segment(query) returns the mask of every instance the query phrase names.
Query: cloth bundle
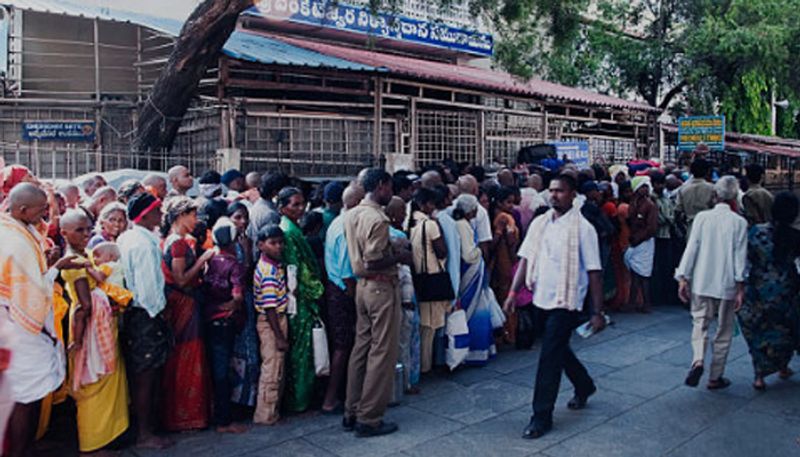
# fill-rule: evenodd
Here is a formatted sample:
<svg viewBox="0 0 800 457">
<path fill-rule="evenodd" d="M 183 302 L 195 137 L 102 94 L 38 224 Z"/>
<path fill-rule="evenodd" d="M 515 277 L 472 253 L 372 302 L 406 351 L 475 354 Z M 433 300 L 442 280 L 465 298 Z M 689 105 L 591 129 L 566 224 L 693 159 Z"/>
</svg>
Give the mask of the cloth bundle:
<svg viewBox="0 0 800 457">
<path fill-rule="evenodd" d="M 92 384 L 114 371 L 116 364 L 116 336 L 114 330 L 113 312 L 107 295 L 100 288 L 96 288 L 91 292 L 92 302 L 92 313 L 85 331 L 81 348 L 75 353 L 72 386 L 72 390 L 77 392 L 82 386 Z"/>
</svg>

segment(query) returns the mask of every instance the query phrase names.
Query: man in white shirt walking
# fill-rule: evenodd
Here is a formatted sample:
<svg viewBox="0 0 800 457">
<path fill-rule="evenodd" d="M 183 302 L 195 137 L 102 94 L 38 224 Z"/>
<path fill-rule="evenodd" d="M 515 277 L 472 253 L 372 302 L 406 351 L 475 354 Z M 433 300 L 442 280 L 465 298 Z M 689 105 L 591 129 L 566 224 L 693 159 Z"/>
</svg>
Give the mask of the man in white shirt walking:
<svg viewBox="0 0 800 457">
<path fill-rule="evenodd" d="M 724 176 L 714 186 L 717 204 L 712 209 L 698 213 L 694 220 L 686 248 L 675 276 L 679 283 L 679 297 L 686 303 L 691 302 L 693 359 L 692 366 L 685 381 L 688 386 L 697 386 L 704 370 L 704 361 L 708 338 L 708 328 L 711 321 L 717 316 L 718 324 L 712 347 L 712 359 L 707 387 L 712 390 L 728 387 L 731 382 L 723 374 L 733 335 L 734 323 L 734 313 L 741 307 L 744 294 L 744 280 L 747 251 L 747 221 L 735 211 L 739 186 L 735 176 Z"/>
<path fill-rule="evenodd" d="M 575 395 L 568 403 L 568 408 L 576 410 L 584 408 L 588 399 L 596 390 L 596 385 L 570 347 L 570 338 L 573 331 L 587 314 L 591 316 L 591 324 L 596 332 L 606 326 L 602 312 L 602 269 L 596 231 L 573 204 L 576 194 L 576 180 L 570 175 L 560 175 L 550 182 L 550 198 L 552 209 L 533 221 L 519 250 L 520 263 L 504 307 L 507 312 L 513 312 L 516 293 L 524 282 L 534 294 L 533 304 L 541 310 L 544 317 L 544 328 L 533 402 L 533 415 L 523 434 L 523 438 L 533 439 L 540 438 L 552 428 L 552 417 L 563 370 L 575 388 Z M 589 309 L 583 314 L 584 301 Z M 585 300 L 588 291 L 590 299 Z"/>
</svg>

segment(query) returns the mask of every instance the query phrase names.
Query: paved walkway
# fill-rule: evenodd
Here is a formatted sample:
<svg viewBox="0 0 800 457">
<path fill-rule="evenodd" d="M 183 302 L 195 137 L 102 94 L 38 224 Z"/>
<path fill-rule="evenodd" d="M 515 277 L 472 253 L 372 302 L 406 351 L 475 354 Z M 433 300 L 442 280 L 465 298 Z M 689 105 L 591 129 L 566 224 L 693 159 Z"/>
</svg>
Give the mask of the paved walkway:
<svg viewBox="0 0 800 457">
<path fill-rule="evenodd" d="M 461 369 L 452 374 L 425 378 L 420 396 L 407 397 L 403 404 L 390 410 L 387 419 L 398 422 L 401 431 L 386 437 L 359 439 L 339 429 L 340 418 L 315 415 L 292 418 L 275 427 L 255 427 L 248 434 L 233 436 L 205 432 L 178 436 L 178 445 L 166 452 L 138 452 L 139 456 L 287 456 L 404 456 L 600 457 L 697 456 L 800 456 L 800 362 L 792 362 L 799 379 L 787 381 L 768 378 L 768 392 L 758 393 L 751 388 L 752 368 L 743 337 L 736 336 L 725 373 L 734 384 L 725 391 L 711 392 L 702 387 L 694 389 L 682 385 L 691 358 L 690 337 L 691 324 L 687 312 L 676 307 L 662 308 L 650 315 L 615 315 L 616 324 L 587 340 L 573 337 L 575 350 L 598 384 L 598 393 L 592 397 L 586 410 L 574 412 L 565 407 L 571 395 L 570 383 L 564 379 L 556 410 L 554 429 L 542 439 L 531 441 L 519 438 L 530 416 L 530 404 L 538 350 L 502 352 L 488 367 Z"/>
</svg>

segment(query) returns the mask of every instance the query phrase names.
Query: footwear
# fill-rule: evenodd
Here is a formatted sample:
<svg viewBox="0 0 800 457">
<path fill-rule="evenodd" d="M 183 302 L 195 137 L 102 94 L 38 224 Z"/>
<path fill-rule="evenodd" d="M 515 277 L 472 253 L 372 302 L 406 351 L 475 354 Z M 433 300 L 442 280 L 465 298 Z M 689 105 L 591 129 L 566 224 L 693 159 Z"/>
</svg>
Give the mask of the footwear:
<svg viewBox="0 0 800 457">
<path fill-rule="evenodd" d="M 696 365 L 691 368 L 685 380 L 685 384 L 691 387 L 698 387 L 699 381 L 702 376 L 704 369 L 702 365 Z"/>
<path fill-rule="evenodd" d="M 329 416 L 340 415 L 344 413 L 344 407 L 342 403 L 338 403 L 333 409 L 327 410 L 323 408 L 320 409 L 322 415 Z"/>
<path fill-rule="evenodd" d="M 794 371 L 790 368 L 787 367 L 779 371 L 779 375 L 778 375 L 781 380 L 786 380 L 790 378 L 794 375 Z"/>
<path fill-rule="evenodd" d="M 396 423 L 384 422 L 382 421 L 374 426 L 358 423 L 355 424 L 356 437 L 372 437 L 386 435 L 396 432 L 399 428 Z"/>
<path fill-rule="evenodd" d="M 356 420 L 355 416 L 345 416 L 342 420 L 342 426 L 345 431 L 349 432 L 353 431 L 356 425 Z"/>
<path fill-rule="evenodd" d="M 522 438 L 527 439 L 536 439 L 540 438 L 552 429 L 552 424 L 545 426 L 538 424 L 532 418 L 527 427 L 523 430 Z"/>
<path fill-rule="evenodd" d="M 761 379 L 757 379 L 753 382 L 752 387 L 757 391 L 763 392 L 766 391 L 766 384 L 762 377 Z"/>
<path fill-rule="evenodd" d="M 418 386 L 414 385 L 415 386 L 411 386 L 405 390 L 405 394 L 408 395 L 418 395 L 421 393 L 421 389 Z"/>
<path fill-rule="evenodd" d="M 726 388 L 731 385 L 731 381 L 723 377 L 721 377 L 716 380 L 711 380 L 707 385 L 707 390 L 717 390 Z"/>
<path fill-rule="evenodd" d="M 585 396 L 580 396 L 576 394 L 567 404 L 568 409 L 575 410 L 580 410 L 585 408 L 589 397 L 597 391 L 596 386 L 593 386 L 591 391 Z"/>
</svg>

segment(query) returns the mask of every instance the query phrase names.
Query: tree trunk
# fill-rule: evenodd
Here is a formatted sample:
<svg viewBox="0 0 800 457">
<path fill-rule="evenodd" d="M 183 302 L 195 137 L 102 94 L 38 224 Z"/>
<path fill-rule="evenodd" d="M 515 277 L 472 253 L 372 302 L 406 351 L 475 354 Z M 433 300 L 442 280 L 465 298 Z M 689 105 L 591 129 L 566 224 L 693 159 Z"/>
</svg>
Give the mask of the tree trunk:
<svg viewBox="0 0 800 457">
<path fill-rule="evenodd" d="M 139 118 L 134 146 L 137 151 L 148 151 L 169 150 L 172 146 L 183 118 L 208 67 L 214 63 L 227 40 L 236 27 L 239 14 L 253 4 L 253 0 L 204 0 L 193 12 L 184 24 L 166 66 L 156 81 L 149 97 L 142 108 Z"/>
</svg>

